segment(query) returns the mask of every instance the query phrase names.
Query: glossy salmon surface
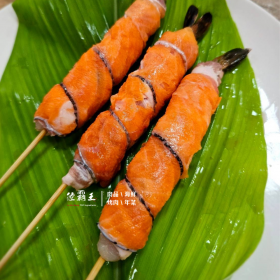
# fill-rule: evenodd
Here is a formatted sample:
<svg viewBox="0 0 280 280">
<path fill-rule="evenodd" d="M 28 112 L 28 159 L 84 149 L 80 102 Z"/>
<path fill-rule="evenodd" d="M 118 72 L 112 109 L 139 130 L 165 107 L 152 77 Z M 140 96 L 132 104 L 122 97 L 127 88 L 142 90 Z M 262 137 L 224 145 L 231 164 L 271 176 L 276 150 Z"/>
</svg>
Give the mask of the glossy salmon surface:
<svg viewBox="0 0 280 280">
<path fill-rule="evenodd" d="M 135 189 L 142 197 L 147 204 L 154 216 L 155 217 L 164 205 L 171 195 L 173 188 L 177 183 L 180 177 L 180 167 L 177 160 L 158 138 L 151 136 L 148 141 L 140 150 L 129 165 L 127 171 L 127 177 Z"/>
<path fill-rule="evenodd" d="M 154 111 L 154 103 L 153 94 L 149 86 L 141 81 L 138 77 L 129 76 L 126 82 L 120 89 L 119 93 L 111 97 L 111 108 L 115 113 L 125 127 L 129 135 L 130 141 L 130 146 L 132 146 L 136 141 L 143 133 L 148 126 L 153 115 Z"/>
<path fill-rule="evenodd" d="M 54 131 L 54 135 L 58 133 L 62 135 L 68 134 L 75 129 L 77 125 L 76 123 L 75 110 L 73 105 L 69 98 L 65 93 L 61 85 L 55 85 L 45 97 L 40 105 L 37 110 L 34 117 L 35 121 L 38 117 L 49 124 Z"/>
<path fill-rule="evenodd" d="M 94 170 L 95 177 L 97 180 L 106 184 L 108 179 L 114 176 L 119 169 L 119 163 L 121 159 L 119 158 L 119 154 L 125 153 L 128 145 L 127 140 L 127 136 L 123 129 L 116 119 L 112 115 L 109 111 L 105 111 L 99 115 L 94 123 L 90 128 L 90 133 L 84 133 L 78 145 L 79 151 L 83 158 L 83 159 L 87 159 L 88 166 Z M 112 151 L 112 153 L 107 153 L 108 150 Z M 121 153 L 118 151 L 122 151 Z"/>
<path fill-rule="evenodd" d="M 181 178 L 186 178 L 188 168 L 194 154 L 201 149 L 201 141 L 206 132 L 211 120 L 211 116 L 215 111 L 220 101 L 218 94 L 210 78 L 202 74 L 194 74 L 192 73 L 184 78 L 177 90 L 174 94 L 168 106 L 164 116 L 157 123 L 153 131 L 164 138 L 179 156 L 183 164 L 184 170 Z"/>
<path fill-rule="evenodd" d="M 145 207 L 138 199 L 137 197 L 131 196 L 131 191 L 125 180 L 121 180 L 113 193 L 117 195 L 117 197 L 112 196 L 108 205 L 104 207 L 100 218 L 99 225 L 100 229 L 110 238 L 114 240 L 117 235 L 118 237 L 118 244 L 126 248 L 133 250 L 138 250 L 145 246 L 149 233 L 152 227 L 152 219 Z"/>
</svg>

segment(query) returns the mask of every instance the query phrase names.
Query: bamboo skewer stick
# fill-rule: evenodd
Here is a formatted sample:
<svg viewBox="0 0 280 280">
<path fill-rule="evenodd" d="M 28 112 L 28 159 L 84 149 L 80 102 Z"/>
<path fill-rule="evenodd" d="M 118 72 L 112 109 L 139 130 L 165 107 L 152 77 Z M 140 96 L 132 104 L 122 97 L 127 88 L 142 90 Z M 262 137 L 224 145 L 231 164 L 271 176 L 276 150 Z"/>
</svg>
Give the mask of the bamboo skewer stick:
<svg viewBox="0 0 280 280">
<path fill-rule="evenodd" d="M 101 256 L 100 256 L 96 263 L 95 264 L 91 271 L 86 279 L 87 280 L 94 280 L 97 275 L 102 267 L 105 261 Z"/>
<path fill-rule="evenodd" d="M 47 131 L 45 129 L 41 131 L 37 136 L 26 149 L 13 164 L 6 172 L 2 177 L 0 180 L 0 188 L 4 183 L 16 169 L 28 155 L 35 147 L 46 134 Z"/>
<path fill-rule="evenodd" d="M 4 256 L 0 262 L 0 270 L 2 269 L 11 257 L 17 250 L 19 247 L 27 237 L 34 228 L 53 204 L 65 189 L 67 186 L 66 184 L 62 184 L 52 196 L 37 215 L 25 230 L 16 241 L 9 250 Z"/>
</svg>

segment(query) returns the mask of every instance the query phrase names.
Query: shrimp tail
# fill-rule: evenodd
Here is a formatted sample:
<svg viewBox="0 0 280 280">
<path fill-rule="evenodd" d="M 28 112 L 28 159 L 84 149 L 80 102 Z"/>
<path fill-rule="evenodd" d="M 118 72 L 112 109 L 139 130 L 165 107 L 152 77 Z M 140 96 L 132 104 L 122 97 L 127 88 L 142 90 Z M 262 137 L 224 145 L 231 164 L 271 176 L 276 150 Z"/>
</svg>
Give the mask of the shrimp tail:
<svg viewBox="0 0 280 280">
<path fill-rule="evenodd" d="M 205 34 L 209 28 L 212 22 L 212 14 L 208 12 L 209 13 L 205 13 L 192 27 L 192 29 L 194 33 L 197 40 L 201 39 Z"/>
<path fill-rule="evenodd" d="M 197 18 L 198 14 L 198 8 L 196 6 L 192 5 L 191 5 L 188 10 L 184 21 L 184 27 L 189 27 L 193 26 L 193 25 L 195 22 Z"/>
<path fill-rule="evenodd" d="M 224 71 L 230 69 L 234 67 L 247 57 L 248 53 L 252 50 L 251 49 L 247 49 L 235 48 L 237 49 L 233 49 L 218 57 L 213 60 L 214 62 L 218 62 L 222 67 L 222 68 Z"/>
</svg>

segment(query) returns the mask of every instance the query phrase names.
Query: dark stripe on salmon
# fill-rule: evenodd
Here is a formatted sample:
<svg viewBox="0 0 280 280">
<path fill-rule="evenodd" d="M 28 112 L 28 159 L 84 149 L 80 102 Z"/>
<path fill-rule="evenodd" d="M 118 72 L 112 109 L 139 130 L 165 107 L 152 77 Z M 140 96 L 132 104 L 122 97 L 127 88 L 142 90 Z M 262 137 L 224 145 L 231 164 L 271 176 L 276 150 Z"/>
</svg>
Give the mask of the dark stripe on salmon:
<svg viewBox="0 0 280 280">
<path fill-rule="evenodd" d="M 178 155 L 169 144 L 166 139 L 165 139 L 158 134 L 156 133 L 152 133 L 152 135 L 159 139 L 159 140 L 163 142 L 163 144 L 167 147 L 177 160 L 180 166 L 181 175 L 182 175 L 184 170 L 182 161 L 181 160 L 179 156 Z"/>
<path fill-rule="evenodd" d="M 112 71 L 110 66 L 105 57 L 103 53 L 102 53 L 95 47 L 93 47 L 93 51 L 98 55 L 103 62 L 105 66 L 108 70 L 110 74 L 112 81 L 113 85 L 114 83 L 114 79 Z"/>
<path fill-rule="evenodd" d="M 68 91 L 66 87 L 63 83 L 60 83 L 60 85 L 63 89 L 65 93 L 71 102 L 74 108 L 74 113 L 76 118 L 75 121 L 78 127 L 78 113 L 77 106 L 74 100 Z"/>
<path fill-rule="evenodd" d="M 133 77 L 137 77 L 138 78 L 144 83 L 148 85 L 153 95 L 154 105 L 154 111 L 157 103 L 156 96 L 156 95 L 153 87 L 150 81 L 149 81 L 143 77 L 139 75 L 133 75 Z"/>
<path fill-rule="evenodd" d="M 96 179 L 93 175 L 93 174 L 92 170 L 88 167 L 89 166 L 81 161 L 77 160 L 74 159 L 74 162 L 80 165 L 88 171 L 91 177 L 94 181 L 95 183 L 96 181 Z"/>
<path fill-rule="evenodd" d="M 154 217 L 152 213 L 151 212 L 150 208 L 148 206 L 145 202 L 141 195 L 137 193 L 137 192 L 130 182 L 126 176 L 125 179 L 125 180 L 127 184 L 131 190 L 131 191 L 135 193 L 136 196 L 139 200 L 145 207 L 146 209 L 149 213 L 152 219 L 152 221 L 154 221 Z"/>
<path fill-rule="evenodd" d="M 120 248 L 127 251 L 134 252 L 138 252 L 135 250 L 127 249 L 127 248 L 110 239 L 106 233 L 104 233 L 104 232 L 100 226 L 99 227 L 99 223 L 97 223 L 97 226 L 102 234 L 104 234 L 102 235 L 106 238 L 111 242 Z"/>
<path fill-rule="evenodd" d="M 127 130 L 121 121 L 115 113 L 110 109 L 109 110 L 111 114 L 120 125 L 124 131 L 125 133 L 126 134 L 128 147 L 130 146 L 130 138 L 129 134 Z"/>
<path fill-rule="evenodd" d="M 79 156 L 81 160 L 82 161 L 78 160 L 75 160 L 74 158 L 74 162 L 78 163 L 76 164 L 81 164 L 89 173 L 93 181 L 96 182 L 96 178 L 92 169 L 88 166 L 83 157 L 80 150 L 79 145 L 78 143 L 78 148 Z"/>
<path fill-rule="evenodd" d="M 47 120 L 43 118 L 39 117 L 34 117 L 34 121 L 35 123 L 40 122 L 38 123 L 42 122 L 41 123 L 45 130 L 46 129 L 51 136 L 53 132 L 53 135 L 62 136 L 66 136 L 58 132 L 53 128 L 51 128 L 53 127 L 49 125 Z"/>
</svg>

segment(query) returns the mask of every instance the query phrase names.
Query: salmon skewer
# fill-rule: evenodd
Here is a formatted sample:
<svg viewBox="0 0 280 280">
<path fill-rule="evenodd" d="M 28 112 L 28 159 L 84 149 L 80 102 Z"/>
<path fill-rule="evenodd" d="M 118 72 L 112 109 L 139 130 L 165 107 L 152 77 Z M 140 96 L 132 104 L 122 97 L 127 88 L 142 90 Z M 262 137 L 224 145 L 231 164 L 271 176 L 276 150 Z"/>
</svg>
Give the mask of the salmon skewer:
<svg viewBox="0 0 280 280">
<path fill-rule="evenodd" d="M 109 30 L 105 35 L 102 41 L 92 47 L 85 53 L 81 57 L 61 83 L 54 86 L 51 89 L 45 96 L 42 102 L 35 113 L 34 120 L 37 130 L 41 132 L 24 152 L 5 174 L 0 180 L 0 187 L 30 152 L 45 135 L 56 136 L 64 136 L 79 128 L 95 114 L 109 99 L 111 95 L 113 85 L 119 84 L 132 66 L 142 53 L 148 39 L 160 27 L 160 21 L 165 15 L 165 0 L 136 0 L 127 10 L 124 17 L 120 18 Z"/>
<path fill-rule="evenodd" d="M 62 83 L 54 86 L 44 98 L 36 112 L 34 118 L 37 130 L 41 130 L 46 129 L 49 135 L 53 136 L 55 135 L 62 136 L 71 133 L 75 128 L 79 128 L 97 112 L 109 99 L 111 95 L 113 86 L 120 83 L 130 68 L 141 54 L 149 37 L 157 30 L 160 25 L 160 20 L 165 16 L 165 2 L 161 0 L 149 1 L 151 0 L 136 0 L 128 9 L 125 13 L 125 16 L 119 19 L 106 34 L 101 42 L 95 45 L 84 54 L 65 78 Z"/>
<path fill-rule="evenodd" d="M 79 143 L 74 159 L 74 165 L 63 179 L 63 183 L 72 186 L 77 189 L 82 189 L 88 187 L 94 182 L 99 182 L 101 186 L 106 187 L 120 168 L 121 162 L 124 157 L 126 152 L 139 138 L 147 128 L 152 120 L 169 100 L 179 84 L 185 73 L 195 62 L 198 54 L 198 50 L 197 39 L 203 36 L 212 21 L 211 13 L 207 13 L 194 24 L 198 11 L 196 7 L 191 6 L 188 11 L 185 23 L 187 25 L 184 29 L 173 32 L 165 32 L 153 47 L 149 48 L 137 71 L 131 73 L 126 81 L 120 89 L 118 94 L 111 97 L 111 106 L 109 110 L 100 114 L 94 122 L 83 135 Z"/>
<path fill-rule="evenodd" d="M 99 221 L 98 226 L 101 232 L 99 241 L 97 246 L 101 257 L 100 261 L 116 261 L 127 258 L 131 253 L 143 248 L 147 241 L 154 219 L 170 197 L 173 190 L 180 178 L 186 178 L 189 165 L 194 154 L 201 149 L 201 142 L 209 126 L 212 116 L 220 102 L 218 87 L 220 84 L 225 70 L 236 65 L 246 57 L 249 51 L 248 49 L 235 49 L 212 61 L 198 64 L 191 73 L 184 78 L 173 95 L 164 115 L 157 123 L 148 141 L 142 147 L 128 166 L 126 178 L 119 182 L 114 192 L 117 196 L 112 196 L 103 209 Z M 133 192 L 135 196 L 126 196 L 128 192 Z"/>
</svg>

